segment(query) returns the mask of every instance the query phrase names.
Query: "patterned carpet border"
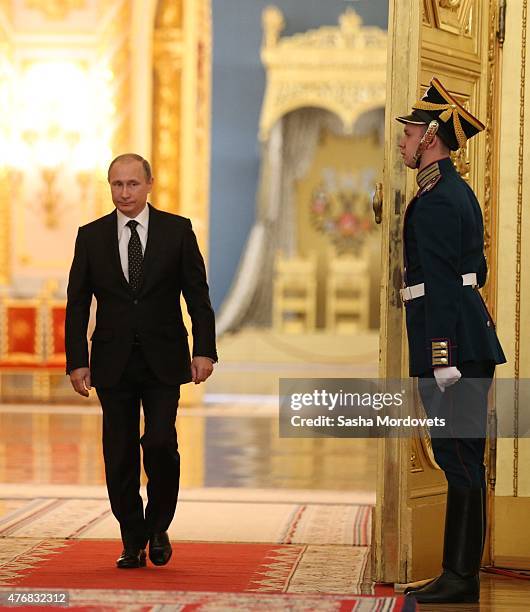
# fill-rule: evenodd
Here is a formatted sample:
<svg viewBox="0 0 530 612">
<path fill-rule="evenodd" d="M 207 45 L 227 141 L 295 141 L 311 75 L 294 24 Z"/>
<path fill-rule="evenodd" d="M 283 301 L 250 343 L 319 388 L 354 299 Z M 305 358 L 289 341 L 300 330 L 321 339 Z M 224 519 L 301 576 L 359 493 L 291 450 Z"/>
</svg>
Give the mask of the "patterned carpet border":
<svg viewBox="0 0 530 612">
<path fill-rule="evenodd" d="M 0 586 L 14 584 L 20 578 L 23 573 L 36 567 L 42 562 L 47 560 L 54 555 L 60 554 L 67 544 L 59 541 L 51 541 L 28 539 L 13 539 L 9 541 L 9 545 L 5 551 L 3 547 L 0 547 Z"/>
<path fill-rule="evenodd" d="M 184 501 L 179 504 L 176 516 L 169 533 L 172 539 L 186 541 L 201 541 L 266 542 L 282 544 L 369 546 L 371 537 L 371 522 L 372 506 L 339 504 L 258 504 L 239 502 L 204 502 Z M 111 539 L 120 537 L 118 525 L 110 512 L 108 500 L 95 499 L 51 498 L 43 499 L 38 498 L 0 517 L 0 537 L 76 539 Z M 256 522 L 256 511 L 261 513 L 263 520 Z"/>
<path fill-rule="evenodd" d="M 68 610 L 73 611 L 79 610 L 109 612 L 153 612 L 161 610 L 183 612 L 229 612 L 233 611 L 256 612 L 283 611 L 300 612 L 413 612 L 417 609 L 414 600 L 409 601 L 402 597 L 369 597 L 340 595 L 312 595 L 232 593 L 193 592 L 175 591 L 138 591 L 83 589 L 68 590 L 69 600 Z M 43 589 L 16 589 L 17 593 L 36 593 Z M 0 595 L 4 597 L 14 590 L 0 587 Z M 49 592 L 58 591 L 49 588 Z"/>
<path fill-rule="evenodd" d="M 372 506 L 352 505 L 336 505 L 302 505 L 298 507 L 285 531 L 282 543 L 337 544 L 356 546 L 369 546 L 371 541 L 371 528 Z"/>
</svg>

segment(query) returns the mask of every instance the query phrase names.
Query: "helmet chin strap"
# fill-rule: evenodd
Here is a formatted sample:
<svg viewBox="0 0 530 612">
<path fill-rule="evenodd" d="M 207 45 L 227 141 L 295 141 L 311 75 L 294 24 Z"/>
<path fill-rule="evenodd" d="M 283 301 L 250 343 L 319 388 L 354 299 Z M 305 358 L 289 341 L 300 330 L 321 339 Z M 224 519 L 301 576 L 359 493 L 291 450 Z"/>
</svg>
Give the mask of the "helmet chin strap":
<svg viewBox="0 0 530 612">
<path fill-rule="evenodd" d="M 420 163 L 421 157 L 427 148 L 431 143 L 436 135 L 439 127 L 438 121 L 434 120 L 429 123 L 428 127 L 419 144 L 415 154 L 413 155 L 414 168 L 418 168 Z"/>
</svg>

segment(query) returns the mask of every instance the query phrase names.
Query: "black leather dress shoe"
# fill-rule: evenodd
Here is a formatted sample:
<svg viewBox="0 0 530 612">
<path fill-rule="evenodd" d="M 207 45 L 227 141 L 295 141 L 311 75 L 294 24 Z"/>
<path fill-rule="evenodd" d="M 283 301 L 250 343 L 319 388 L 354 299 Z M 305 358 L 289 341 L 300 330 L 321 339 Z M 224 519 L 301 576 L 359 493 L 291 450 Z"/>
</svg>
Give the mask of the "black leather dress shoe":
<svg viewBox="0 0 530 612">
<path fill-rule="evenodd" d="M 144 549 L 133 547 L 125 547 L 121 554 L 121 556 L 117 559 L 116 564 L 118 568 L 125 569 L 145 567 L 146 565 L 146 553 Z"/>
<path fill-rule="evenodd" d="M 172 549 L 167 532 L 159 532 L 154 534 L 150 537 L 149 544 L 149 558 L 154 565 L 161 566 L 167 564 L 171 557 L 172 553 Z"/>
</svg>

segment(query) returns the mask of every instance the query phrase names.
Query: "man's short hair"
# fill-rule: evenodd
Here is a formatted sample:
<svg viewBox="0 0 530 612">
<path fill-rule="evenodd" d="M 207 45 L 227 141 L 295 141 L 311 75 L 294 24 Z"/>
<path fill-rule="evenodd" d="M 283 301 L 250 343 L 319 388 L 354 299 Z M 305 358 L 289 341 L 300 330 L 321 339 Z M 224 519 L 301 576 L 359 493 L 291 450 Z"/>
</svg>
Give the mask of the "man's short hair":
<svg viewBox="0 0 530 612">
<path fill-rule="evenodd" d="M 108 170 L 107 178 L 109 179 L 111 170 L 114 164 L 118 162 L 136 161 L 141 162 L 144 170 L 145 176 L 147 181 L 151 181 L 152 175 L 151 166 L 147 160 L 138 154 L 132 153 L 126 153 L 118 156 L 110 163 Z"/>
</svg>

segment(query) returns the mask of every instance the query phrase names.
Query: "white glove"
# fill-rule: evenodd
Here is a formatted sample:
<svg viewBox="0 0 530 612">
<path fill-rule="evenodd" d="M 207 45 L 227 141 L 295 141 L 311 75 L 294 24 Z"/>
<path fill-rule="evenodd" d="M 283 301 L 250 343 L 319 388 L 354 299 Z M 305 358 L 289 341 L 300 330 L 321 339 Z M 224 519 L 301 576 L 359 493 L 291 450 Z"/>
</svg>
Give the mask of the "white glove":
<svg viewBox="0 0 530 612">
<path fill-rule="evenodd" d="M 434 375 L 437 384 L 442 394 L 448 386 L 449 387 L 457 382 L 461 378 L 461 374 L 457 367 L 451 366 L 446 367 L 440 367 L 434 369 Z"/>
</svg>

